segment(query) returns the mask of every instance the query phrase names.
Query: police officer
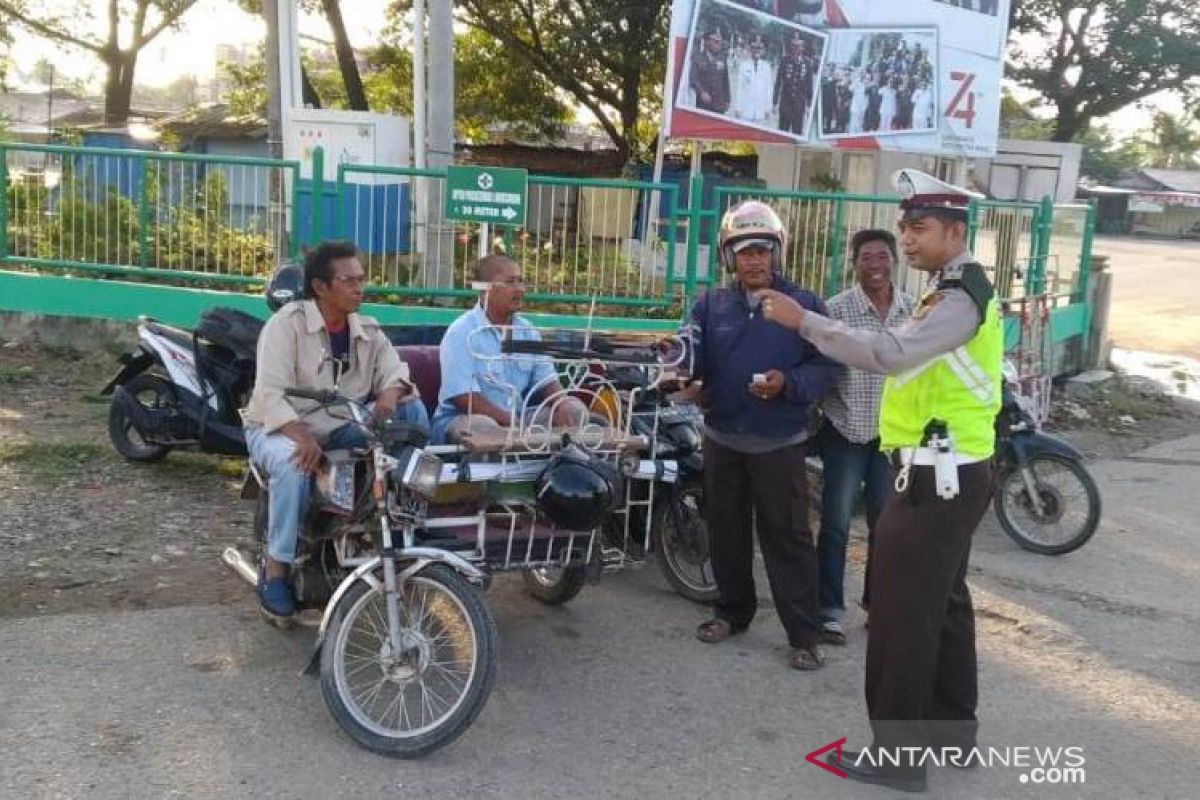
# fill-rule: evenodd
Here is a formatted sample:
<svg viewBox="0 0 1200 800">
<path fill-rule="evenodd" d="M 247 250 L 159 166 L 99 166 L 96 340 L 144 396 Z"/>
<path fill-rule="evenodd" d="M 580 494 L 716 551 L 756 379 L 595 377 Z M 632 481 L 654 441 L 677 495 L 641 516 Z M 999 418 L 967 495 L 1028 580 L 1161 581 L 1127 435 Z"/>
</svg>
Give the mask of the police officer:
<svg viewBox="0 0 1200 800">
<path fill-rule="evenodd" d="M 880 416 L 881 449 L 890 452 L 895 476 L 894 489 L 876 527 L 877 547 L 873 562 L 865 689 L 874 738 L 871 750 L 830 759 L 852 779 L 909 791 L 925 790 L 925 766 L 899 748 L 960 748 L 964 754 L 975 746 L 977 690 L 974 618 L 966 577 L 972 535 L 991 499 L 995 417 L 999 408 L 1003 341 L 999 312 L 992 285 L 967 248 L 968 205 L 975 194 L 909 169 L 895 175 L 894 184 L 904 198 L 898 225 L 902 247 L 911 265 L 930 274 L 930 288 L 904 327 L 876 332 L 856 329 L 805 311 L 784 295 L 769 290 L 761 293 L 764 316 L 797 331 L 828 357 L 861 369 L 887 374 Z"/>
<path fill-rule="evenodd" d="M 723 34 L 719 28 L 713 28 L 703 35 L 701 48 L 693 53 L 689 84 L 695 94 L 695 103 L 697 108 L 723 114 L 728 111 L 731 100 L 731 87 L 728 61 L 724 49 Z"/>
</svg>

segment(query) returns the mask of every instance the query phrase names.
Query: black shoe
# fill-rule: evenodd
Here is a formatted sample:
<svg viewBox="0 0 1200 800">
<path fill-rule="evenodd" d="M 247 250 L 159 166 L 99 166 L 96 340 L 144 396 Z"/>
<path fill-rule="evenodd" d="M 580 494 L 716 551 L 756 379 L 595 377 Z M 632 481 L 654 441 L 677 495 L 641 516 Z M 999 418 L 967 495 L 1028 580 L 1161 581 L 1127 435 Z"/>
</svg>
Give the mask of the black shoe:
<svg viewBox="0 0 1200 800">
<path fill-rule="evenodd" d="M 883 786 L 903 792 L 919 793 L 927 790 L 927 777 L 924 767 L 904 768 L 902 769 L 890 766 L 875 766 L 869 757 L 862 757 L 863 751 L 844 750 L 839 758 L 837 753 L 829 753 L 826 757 L 828 763 L 844 772 L 848 778 L 859 782 Z"/>
</svg>

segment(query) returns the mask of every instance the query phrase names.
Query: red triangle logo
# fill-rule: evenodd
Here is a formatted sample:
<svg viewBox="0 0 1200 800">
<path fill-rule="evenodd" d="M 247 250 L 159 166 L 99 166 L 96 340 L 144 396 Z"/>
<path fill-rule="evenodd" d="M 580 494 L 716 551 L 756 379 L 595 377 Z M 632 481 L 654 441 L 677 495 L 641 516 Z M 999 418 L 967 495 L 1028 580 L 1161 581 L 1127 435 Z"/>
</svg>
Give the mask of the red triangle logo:
<svg viewBox="0 0 1200 800">
<path fill-rule="evenodd" d="M 806 761 L 843 779 L 847 777 L 845 772 L 830 764 L 819 757 L 832 750 L 836 751 L 838 764 L 840 764 L 844 746 L 847 740 L 847 736 L 841 738 L 805 755 Z"/>
</svg>

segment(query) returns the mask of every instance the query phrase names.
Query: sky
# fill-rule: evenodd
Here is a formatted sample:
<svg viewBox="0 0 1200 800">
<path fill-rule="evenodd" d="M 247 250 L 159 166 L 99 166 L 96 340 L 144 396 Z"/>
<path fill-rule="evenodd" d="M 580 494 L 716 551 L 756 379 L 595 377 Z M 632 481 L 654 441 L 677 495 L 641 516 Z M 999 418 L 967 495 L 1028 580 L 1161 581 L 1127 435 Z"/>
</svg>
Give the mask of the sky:
<svg viewBox="0 0 1200 800">
<path fill-rule="evenodd" d="M 166 32 L 145 50 L 139 62 L 137 76 L 140 85 L 162 86 L 183 75 L 193 75 L 202 82 L 213 79 L 217 68 L 215 51 L 218 44 L 254 45 L 265 36 L 265 26 L 261 18 L 242 12 L 231 0 L 202 0 L 184 16 L 182 30 Z M 13 59 L 18 69 L 28 69 L 43 55 L 49 57 L 66 78 L 95 78 L 98 72 L 96 59 L 85 52 L 52 44 L 34 37 L 18 36 L 13 48 Z M 342 0 L 343 13 L 352 43 L 363 46 L 377 40 L 385 24 L 386 0 Z M 1119 136 L 1127 136 L 1147 127 L 1149 114 L 1144 108 L 1130 107 L 1105 120 Z M 301 15 L 300 33 L 329 40 L 328 27 L 321 15 Z M 103 19 L 106 0 L 42 0 L 43 4 L 69 11 L 76 2 L 91 3 L 96 19 Z M 1177 96 L 1163 94 L 1149 99 L 1145 104 L 1150 110 L 1182 111 L 1182 103 Z"/>
</svg>

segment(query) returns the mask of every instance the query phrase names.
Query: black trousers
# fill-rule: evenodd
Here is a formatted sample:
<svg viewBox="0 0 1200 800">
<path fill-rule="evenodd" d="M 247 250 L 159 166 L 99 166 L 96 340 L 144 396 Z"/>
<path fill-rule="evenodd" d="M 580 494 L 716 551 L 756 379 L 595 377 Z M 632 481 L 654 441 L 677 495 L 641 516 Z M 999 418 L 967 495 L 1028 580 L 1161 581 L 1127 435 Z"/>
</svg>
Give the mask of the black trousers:
<svg viewBox="0 0 1200 800">
<path fill-rule="evenodd" d="M 734 451 L 706 437 L 704 444 L 705 517 L 709 533 L 711 559 L 719 594 L 714 613 L 737 630 L 749 626 L 757 610 L 757 598 L 753 575 L 754 533 L 756 529 L 776 609 L 792 647 L 813 647 L 819 640 L 816 551 L 808 518 L 809 504 L 804 445 L 789 446 L 763 454 L 746 454 Z"/>
<path fill-rule="evenodd" d="M 891 495 L 877 524 L 875 548 L 872 559 L 865 693 L 876 746 L 974 746 L 976 733 L 977 679 L 974 615 L 966 580 L 972 536 L 990 501 L 992 492 L 992 469 L 989 461 L 959 467 L 960 494 L 949 502 L 936 496 L 932 467 L 913 467 L 907 492 Z"/>
</svg>

